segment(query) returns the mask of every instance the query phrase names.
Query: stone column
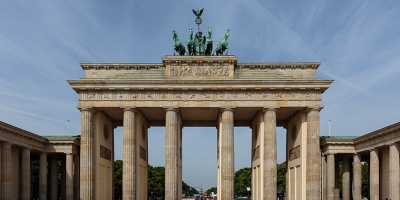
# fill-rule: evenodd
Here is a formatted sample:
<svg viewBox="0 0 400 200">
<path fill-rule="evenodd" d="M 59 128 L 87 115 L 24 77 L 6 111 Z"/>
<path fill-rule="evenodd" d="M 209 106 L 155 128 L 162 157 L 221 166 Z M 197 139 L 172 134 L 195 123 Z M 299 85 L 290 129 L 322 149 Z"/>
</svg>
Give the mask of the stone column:
<svg viewBox="0 0 400 200">
<path fill-rule="evenodd" d="M 57 157 L 54 155 L 53 154 L 50 158 L 50 199 L 58 199 L 58 182 L 57 177 L 58 179 L 57 161 Z"/>
<path fill-rule="evenodd" d="M 350 180 L 350 165 L 349 158 L 344 158 L 343 161 L 343 166 L 342 183 L 342 200 L 350 200 Z"/>
<path fill-rule="evenodd" d="M 131 200 L 136 199 L 136 154 L 137 156 L 136 149 L 136 116 L 137 110 L 130 108 L 124 109 L 123 134 L 123 200 L 133 199 Z"/>
<path fill-rule="evenodd" d="M 81 148 L 80 156 L 81 154 L 80 161 L 80 200 L 91 200 L 95 199 L 94 192 L 94 162 L 94 157 L 95 153 L 94 151 L 93 120 L 93 110 L 89 108 L 82 108 L 81 111 L 81 143 L 80 150 Z"/>
<path fill-rule="evenodd" d="M 221 193 L 218 198 L 222 200 L 229 200 L 234 199 L 234 122 L 233 109 L 229 108 L 225 108 L 221 110 L 221 130 L 220 134 L 221 142 L 221 148 L 220 146 L 221 156 L 220 158 L 221 162 Z"/>
<path fill-rule="evenodd" d="M 361 158 L 360 154 L 354 154 L 353 161 L 353 196 L 354 200 L 361 200 L 362 196 L 362 177 L 361 162 Z"/>
<path fill-rule="evenodd" d="M 321 160 L 320 143 L 320 126 L 319 122 L 320 118 L 320 106 L 315 108 L 309 108 L 307 111 L 307 154 L 306 160 L 307 158 L 306 173 L 306 196 L 307 200 L 321 200 L 321 182 L 320 177 L 321 171 L 320 158 Z"/>
<path fill-rule="evenodd" d="M 335 182 L 335 158 L 334 154 L 327 154 L 327 200 L 334 200 Z"/>
<path fill-rule="evenodd" d="M 264 199 L 268 199 L 275 200 L 277 197 L 277 163 L 276 140 L 276 109 L 271 108 L 269 109 L 264 109 L 264 150 L 263 155 L 264 153 L 264 158 L 263 163 L 264 167 L 263 171 L 264 171 L 263 183 L 265 184 L 263 190 L 264 188 Z"/>
<path fill-rule="evenodd" d="M 69 153 L 70 154 L 66 154 L 66 181 L 65 179 L 66 185 L 66 200 L 73 200 L 74 198 L 74 181 L 73 164 L 73 154 Z"/>
<path fill-rule="evenodd" d="M 322 172 L 322 200 L 326 200 L 327 198 L 327 160 L 325 156 L 326 155 L 322 155 L 321 157 L 322 163 L 322 170 L 321 168 Z"/>
<path fill-rule="evenodd" d="M 31 177 L 31 170 L 30 149 L 24 148 L 22 148 L 21 165 L 21 200 L 31 200 L 30 195 Z"/>
<path fill-rule="evenodd" d="M 80 166 L 79 161 L 80 163 L 80 158 L 79 154 L 75 154 L 74 157 L 74 199 L 77 200 L 80 198 L 80 177 Z"/>
<path fill-rule="evenodd" d="M 399 189 L 400 185 L 399 178 L 400 178 L 399 167 L 399 161 L 400 163 L 399 156 L 399 147 L 397 143 L 391 143 L 389 149 L 389 157 L 390 155 L 389 164 L 389 173 L 390 187 L 389 192 L 390 190 L 390 199 L 394 200 L 395 199 L 400 199 Z"/>
<path fill-rule="evenodd" d="M 379 151 L 376 149 L 372 149 L 370 152 L 370 181 L 369 179 L 370 187 L 370 196 L 369 200 L 379 200 Z"/>
<path fill-rule="evenodd" d="M 47 162 L 47 155 L 46 153 L 42 153 L 40 154 L 39 169 L 39 199 L 42 200 L 47 200 Z"/>
<path fill-rule="evenodd" d="M 335 161 L 335 179 L 334 177 L 335 183 L 334 198 L 335 200 L 339 200 L 340 195 L 340 191 L 339 186 L 340 188 L 339 175 L 339 164 L 340 162 L 338 158 L 336 156 Z"/>
<path fill-rule="evenodd" d="M 2 182 L 1 186 L 2 194 L 2 199 L 5 200 L 12 200 L 12 172 L 11 153 L 11 144 L 6 142 L 2 144 Z"/>
<path fill-rule="evenodd" d="M 178 137 L 179 132 L 178 129 L 178 109 L 174 108 L 167 108 L 166 111 L 166 127 L 165 154 L 166 152 L 165 159 L 165 199 L 172 200 L 176 200 L 181 199 L 181 194 L 178 194 L 179 188 L 178 190 L 179 183 L 178 172 L 179 156 Z"/>
<path fill-rule="evenodd" d="M 64 154 L 61 160 L 61 173 L 60 188 L 59 192 L 61 197 L 61 199 L 66 199 L 66 157 Z"/>
</svg>

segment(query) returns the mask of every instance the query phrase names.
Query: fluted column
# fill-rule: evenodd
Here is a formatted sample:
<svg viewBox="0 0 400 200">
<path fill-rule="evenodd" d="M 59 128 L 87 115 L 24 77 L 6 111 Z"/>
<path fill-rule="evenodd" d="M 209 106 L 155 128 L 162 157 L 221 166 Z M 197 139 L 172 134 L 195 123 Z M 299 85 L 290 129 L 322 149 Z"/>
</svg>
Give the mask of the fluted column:
<svg viewBox="0 0 400 200">
<path fill-rule="evenodd" d="M 335 182 L 335 158 L 334 154 L 327 154 L 327 200 L 334 200 Z"/>
<path fill-rule="evenodd" d="M 225 108 L 221 110 L 221 127 L 220 136 L 221 142 L 220 140 L 221 148 L 220 146 L 221 158 L 220 156 L 221 164 L 220 166 L 221 170 L 221 193 L 218 198 L 222 200 L 227 200 L 234 199 L 234 122 L 233 109 L 229 108 Z"/>
<path fill-rule="evenodd" d="M 66 154 L 66 181 L 65 179 L 66 185 L 66 200 L 73 200 L 74 198 L 74 181 L 73 164 L 73 154 Z"/>
<path fill-rule="evenodd" d="M 88 108 L 82 108 L 81 111 L 81 147 L 80 145 L 81 150 L 80 155 L 81 153 L 80 166 L 80 200 L 90 200 L 94 199 L 94 154 L 95 156 L 94 147 L 93 124 L 93 110 Z"/>
<path fill-rule="evenodd" d="M 276 109 L 272 108 L 264 109 L 264 150 L 263 155 L 264 153 L 264 158 L 263 163 L 264 167 L 263 171 L 264 171 L 263 183 L 265 184 L 263 188 L 264 190 L 264 199 L 276 199 L 277 189 L 277 162 L 276 139 Z"/>
<path fill-rule="evenodd" d="M 309 108 L 307 111 L 307 154 L 306 160 L 307 158 L 306 173 L 306 194 L 307 200 L 321 200 L 321 181 L 320 177 L 321 173 L 321 164 L 320 166 L 321 161 L 320 143 L 319 139 L 320 135 L 320 122 L 319 124 L 320 117 L 319 113 L 321 108 L 318 107 L 314 108 Z"/>
<path fill-rule="evenodd" d="M 178 190 L 179 182 L 178 169 L 179 159 L 178 154 L 179 156 L 178 150 L 179 152 L 178 143 L 178 133 L 179 135 L 178 126 L 178 109 L 174 108 L 167 108 L 166 111 L 166 127 L 165 154 L 166 152 L 165 159 L 165 199 L 176 200 L 181 199 L 181 194 L 178 194 L 179 188 Z"/>
<path fill-rule="evenodd" d="M 399 189 L 400 185 L 399 178 L 400 178 L 399 167 L 399 147 L 397 143 L 392 143 L 389 148 L 390 148 L 389 152 L 390 156 L 389 163 L 389 167 L 390 167 L 389 171 L 390 189 L 389 188 L 390 194 L 390 199 L 394 200 L 395 199 L 400 199 Z"/>
<path fill-rule="evenodd" d="M 322 167 L 322 186 L 323 184 L 322 191 L 322 200 L 326 200 L 327 198 L 327 160 L 324 154 L 321 155 Z"/>
<path fill-rule="evenodd" d="M 2 199 L 5 200 L 12 200 L 12 172 L 11 153 L 11 144 L 6 142 L 2 144 L 2 176 L 2 183 L 1 187 L 2 193 Z"/>
<path fill-rule="evenodd" d="M 362 182 L 361 162 L 361 158 L 360 154 L 354 154 L 353 159 L 353 196 L 354 200 L 361 200 L 362 194 Z"/>
<path fill-rule="evenodd" d="M 47 155 L 46 153 L 42 153 L 40 154 L 39 169 L 39 199 L 42 200 L 47 200 L 47 162 Z"/>
<path fill-rule="evenodd" d="M 50 158 L 50 199 L 58 199 L 58 176 L 57 161 L 57 157 L 54 155 L 53 154 Z"/>
<path fill-rule="evenodd" d="M 379 159 L 378 154 L 379 156 L 379 151 L 376 149 L 372 149 L 370 152 L 370 181 L 369 179 L 370 185 L 370 200 L 379 200 Z"/>
<path fill-rule="evenodd" d="M 343 166 L 342 183 L 342 200 L 350 200 L 350 165 L 349 158 L 344 158 L 343 161 Z"/>
<path fill-rule="evenodd" d="M 137 156 L 136 149 L 136 116 L 137 110 L 130 108 L 126 108 L 128 109 L 124 109 L 123 134 L 123 200 L 132 200 L 136 199 L 136 154 Z"/>
<path fill-rule="evenodd" d="M 24 148 L 22 148 L 21 165 L 21 200 L 31 200 L 30 195 L 31 177 L 31 168 L 30 149 Z"/>
<path fill-rule="evenodd" d="M 79 154 L 75 154 L 74 157 L 74 196 L 75 200 L 78 200 L 80 197 L 80 165 L 80 158 Z"/>
</svg>

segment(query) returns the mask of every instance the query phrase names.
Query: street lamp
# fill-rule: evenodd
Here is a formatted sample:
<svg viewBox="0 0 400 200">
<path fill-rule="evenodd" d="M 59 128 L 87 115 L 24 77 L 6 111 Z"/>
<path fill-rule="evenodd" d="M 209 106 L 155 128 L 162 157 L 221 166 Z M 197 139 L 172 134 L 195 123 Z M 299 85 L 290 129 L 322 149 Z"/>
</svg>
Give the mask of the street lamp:
<svg viewBox="0 0 400 200">
<path fill-rule="evenodd" d="M 250 197 L 250 193 L 249 193 L 251 188 L 249 187 L 246 188 L 248 193 L 248 199 Z"/>
</svg>

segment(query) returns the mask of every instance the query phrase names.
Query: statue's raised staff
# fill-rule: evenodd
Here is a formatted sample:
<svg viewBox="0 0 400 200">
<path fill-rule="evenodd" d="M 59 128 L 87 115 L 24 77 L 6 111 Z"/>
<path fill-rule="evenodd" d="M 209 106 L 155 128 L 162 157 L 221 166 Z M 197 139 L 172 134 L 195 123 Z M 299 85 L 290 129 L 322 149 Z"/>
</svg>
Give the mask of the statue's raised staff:
<svg viewBox="0 0 400 200">
<path fill-rule="evenodd" d="M 226 50 L 225 56 L 226 55 L 228 54 L 228 45 L 227 38 L 228 40 L 230 30 L 228 29 L 227 29 L 224 34 L 222 39 L 221 42 L 219 42 L 215 50 L 216 55 L 223 55 L 225 50 Z"/>
<path fill-rule="evenodd" d="M 193 31 L 190 27 L 189 32 L 189 38 L 187 42 L 188 54 L 190 56 L 194 55 L 194 51 L 193 40 Z"/>
<path fill-rule="evenodd" d="M 212 33 L 212 27 L 208 27 L 208 36 L 206 38 L 206 46 L 205 55 L 208 56 L 212 54 L 213 45 L 212 36 L 211 37 Z"/>
<path fill-rule="evenodd" d="M 176 52 L 181 56 L 183 56 L 185 53 L 185 48 L 184 46 L 179 39 L 178 36 L 177 32 L 174 29 L 172 32 L 173 36 L 174 44 L 175 42 L 174 47 L 174 55 L 176 55 L 175 52 Z"/>
</svg>

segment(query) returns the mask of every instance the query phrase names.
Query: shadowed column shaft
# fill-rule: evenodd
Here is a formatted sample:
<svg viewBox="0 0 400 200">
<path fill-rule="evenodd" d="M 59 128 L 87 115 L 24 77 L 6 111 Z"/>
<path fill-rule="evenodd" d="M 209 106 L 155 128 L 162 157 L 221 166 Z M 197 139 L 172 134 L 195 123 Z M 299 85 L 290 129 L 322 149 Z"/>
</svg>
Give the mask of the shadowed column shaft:
<svg viewBox="0 0 400 200">
<path fill-rule="evenodd" d="M 74 159 L 74 196 L 75 200 L 81 199 L 80 198 L 80 166 L 80 158 L 79 154 L 75 154 Z"/>
<path fill-rule="evenodd" d="M 40 154 L 39 169 L 39 199 L 42 200 L 47 200 L 47 162 L 47 155 L 46 153 L 42 153 Z"/>
<path fill-rule="evenodd" d="M 327 200 L 334 200 L 335 181 L 335 158 L 334 154 L 328 154 L 327 157 Z"/>
<path fill-rule="evenodd" d="M 136 199 L 136 110 L 132 109 L 124 109 L 123 134 L 123 200 L 131 200 Z"/>
<path fill-rule="evenodd" d="M 276 109 L 265 109 L 264 112 L 264 162 L 263 160 L 264 168 L 264 175 L 263 179 L 264 186 L 263 190 L 264 190 L 264 199 L 268 199 L 275 200 L 277 197 L 277 165 L 276 142 Z"/>
<path fill-rule="evenodd" d="M 319 112 L 320 108 L 310 108 L 307 113 L 307 155 L 306 160 L 307 158 L 306 181 L 306 194 L 307 200 L 321 200 L 321 178 L 320 180 L 321 172 L 321 160 L 320 162 L 321 157 L 319 135 L 320 137 L 319 125 L 320 127 L 319 121 L 320 117 Z"/>
<path fill-rule="evenodd" d="M 399 192 L 400 183 L 399 182 L 400 175 L 399 170 L 399 149 L 398 144 L 394 143 L 390 145 L 390 156 L 389 163 L 390 169 L 389 169 L 390 189 L 390 199 L 394 200 L 395 199 L 400 199 Z"/>
<path fill-rule="evenodd" d="M 219 199 L 224 200 L 229 200 L 234 199 L 234 124 L 233 109 L 223 109 L 221 115 L 221 133 L 220 131 L 221 137 L 221 167 L 220 165 L 221 171 L 221 190 L 222 194 L 217 194 L 220 196 Z"/>
<path fill-rule="evenodd" d="M 58 178 L 57 161 L 57 157 L 54 155 L 53 154 L 50 158 L 50 199 L 58 199 Z"/>
<path fill-rule="evenodd" d="M 353 199 L 356 200 L 361 200 L 362 187 L 361 176 L 361 158 L 359 154 L 355 154 L 353 157 Z"/>
<path fill-rule="evenodd" d="M 30 177 L 31 175 L 30 150 L 26 148 L 22 148 L 21 166 L 21 200 L 27 200 L 31 199 L 29 190 L 30 191 L 31 182 Z"/>
<path fill-rule="evenodd" d="M 344 158 L 343 161 L 343 166 L 342 183 L 342 200 L 350 200 L 350 165 L 349 158 Z"/>
<path fill-rule="evenodd" d="M 379 200 L 379 162 L 378 153 L 379 153 L 377 149 L 374 149 L 370 151 L 370 181 L 370 200 Z"/>
<path fill-rule="evenodd" d="M 66 200 L 73 200 L 74 198 L 74 182 L 73 165 L 73 154 L 66 154 L 66 181 L 65 179 L 66 185 Z"/>
<path fill-rule="evenodd" d="M 178 194 L 179 189 L 178 188 L 179 184 L 178 167 L 179 162 L 178 161 L 178 133 L 178 110 L 173 108 L 166 110 L 166 137 L 165 154 L 166 152 L 165 159 L 165 199 L 176 200 L 180 199 L 181 194 Z"/>
<path fill-rule="evenodd" d="M 11 151 L 11 144 L 7 143 L 3 143 L 2 146 L 2 186 L 1 184 L 2 190 L 2 199 L 7 200 L 11 200 L 12 198 L 12 189 L 11 191 L 12 183 L 12 178 Z"/>
<path fill-rule="evenodd" d="M 94 168 L 93 170 L 94 160 L 93 158 L 94 154 L 94 150 L 93 121 L 93 111 L 90 109 L 81 109 L 81 143 L 80 150 L 81 148 L 80 156 L 81 154 L 80 165 L 80 200 L 90 200 L 94 199 Z"/>
</svg>

